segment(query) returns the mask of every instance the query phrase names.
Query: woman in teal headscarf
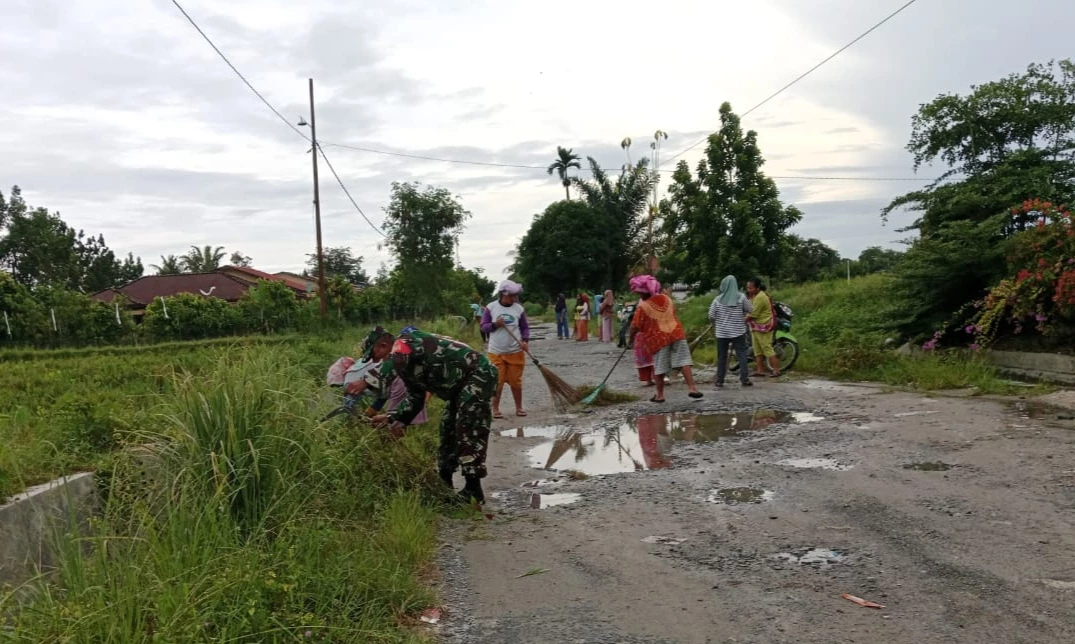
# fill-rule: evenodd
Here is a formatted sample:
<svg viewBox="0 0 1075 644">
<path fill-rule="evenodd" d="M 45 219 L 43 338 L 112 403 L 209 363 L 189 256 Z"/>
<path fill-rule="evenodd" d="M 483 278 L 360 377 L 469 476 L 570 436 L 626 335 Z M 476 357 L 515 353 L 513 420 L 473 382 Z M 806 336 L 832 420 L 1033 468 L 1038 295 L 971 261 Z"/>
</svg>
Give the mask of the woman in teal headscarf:
<svg viewBox="0 0 1075 644">
<path fill-rule="evenodd" d="M 739 290 L 736 278 L 731 274 L 722 279 L 717 295 L 709 307 L 708 317 L 714 325 L 717 342 L 717 352 L 718 364 L 715 382 L 717 388 L 723 387 L 728 364 L 728 356 L 729 346 L 735 349 L 739 362 L 739 375 L 743 386 L 752 386 L 748 373 L 746 336 L 747 332 L 746 318 L 751 313 L 752 309 L 749 299 Z"/>
</svg>

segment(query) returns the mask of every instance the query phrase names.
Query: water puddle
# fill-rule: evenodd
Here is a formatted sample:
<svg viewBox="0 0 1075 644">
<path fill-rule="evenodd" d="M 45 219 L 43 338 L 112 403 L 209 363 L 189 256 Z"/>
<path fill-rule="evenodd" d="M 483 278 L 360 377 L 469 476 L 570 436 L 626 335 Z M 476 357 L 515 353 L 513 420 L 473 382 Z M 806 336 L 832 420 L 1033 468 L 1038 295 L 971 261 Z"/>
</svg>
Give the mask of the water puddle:
<svg viewBox="0 0 1075 644">
<path fill-rule="evenodd" d="M 778 462 L 777 464 L 800 469 L 821 469 L 833 471 L 844 471 L 852 468 L 854 466 L 843 464 L 834 459 L 824 458 L 798 458 L 796 459 L 786 459 Z"/>
<path fill-rule="evenodd" d="M 897 413 L 893 414 L 893 417 L 898 418 L 902 418 L 915 416 L 922 415 L 931 415 L 940 413 L 939 411 L 933 410 L 918 410 L 916 411 L 910 411 Z"/>
<path fill-rule="evenodd" d="M 557 438 L 571 431 L 571 428 L 565 425 L 548 425 L 544 426 L 529 426 L 499 431 L 499 435 L 503 437 L 514 438 Z"/>
<path fill-rule="evenodd" d="M 917 462 L 903 465 L 903 469 L 922 471 L 947 471 L 951 469 L 952 465 L 941 462 Z"/>
<path fill-rule="evenodd" d="M 552 494 L 540 493 L 534 493 L 530 495 L 529 506 L 533 509 L 540 509 L 571 504 L 580 500 L 583 495 L 576 493 L 556 493 Z"/>
<path fill-rule="evenodd" d="M 1015 412 L 1022 418 L 1037 420 L 1048 426 L 1075 430 L 1075 411 L 1064 408 L 1035 401 L 1020 401 L 1013 404 Z"/>
<path fill-rule="evenodd" d="M 707 502 L 729 505 L 733 505 L 750 503 L 755 504 L 771 500 L 774 496 L 772 492 L 758 488 L 748 487 L 732 487 L 715 490 L 708 495 Z"/>
<path fill-rule="evenodd" d="M 779 553 L 772 555 L 773 558 L 803 565 L 809 565 L 824 568 L 842 562 L 846 557 L 837 550 L 826 548 L 811 548 Z"/>
<path fill-rule="evenodd" d="M 748 412 L 701 414 L 657 414 L 641 416 L 615 427 L 600 429 L 559 428 L 556 432 L 547 427 L 532 428 L 538 433 L 531 433 L 531 428 L 510 431 L 501 435 L 513 435 L 520 431 L 525 436 L 543 436 L 555 439 L 532 448 L 528 454 L 532 467 L 554 470 L 572 470 L 591 476 L 660 469 L 670 466 L 671 462 L 667 455 L 675 443 L 707 443 L 764 429 L 770 425 L 794 422 L 813 422 L 821 419 L 809 414 L 804 415 L 768 409 L 760 409 Z"/>
</svg>

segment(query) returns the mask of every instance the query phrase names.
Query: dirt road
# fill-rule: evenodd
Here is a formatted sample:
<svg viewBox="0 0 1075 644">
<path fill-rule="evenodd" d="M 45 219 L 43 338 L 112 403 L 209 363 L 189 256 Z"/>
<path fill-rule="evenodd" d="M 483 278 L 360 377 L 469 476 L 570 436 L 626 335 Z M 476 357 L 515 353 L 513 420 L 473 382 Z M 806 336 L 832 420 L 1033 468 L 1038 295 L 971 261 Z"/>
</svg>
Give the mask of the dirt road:
<svg viewBox="0 0 1075 644">
<path fill-rule="evenodd" d="M 491 473 L 485 484 L 494 518 L 450 523 L 440 560 L 446 617 L 438 632 L 449 643 L 771 643 L 1074 642 L 1075 638 L 1075 436 L 1065 412 L 1038 420 L 1011 404 L 972 398 L 932 397 L 817 381 L 761 382 L 750 390 L 733 384 L 718 392 L 704 373 L 704 400 L 691 401 L 682 382 L 670 387 L 665 405 L 643 402 L 571 416 L 553 416 L 538 371 L 529 367 L 525 378 L 531 416 L 498 421 L 490 452 Z M 541 326 L 532 350 L 564 378 L 579 384 L 599 381 L 617 355 L 614 345 L 556 341 L 553 328 Z M 611 379 L 614 388 L 650 397 L 652 390 L 640 390 L 630 353 Z M 867 609 L 840 597 L 844 592 L 886 606 Z"/>
</svg>

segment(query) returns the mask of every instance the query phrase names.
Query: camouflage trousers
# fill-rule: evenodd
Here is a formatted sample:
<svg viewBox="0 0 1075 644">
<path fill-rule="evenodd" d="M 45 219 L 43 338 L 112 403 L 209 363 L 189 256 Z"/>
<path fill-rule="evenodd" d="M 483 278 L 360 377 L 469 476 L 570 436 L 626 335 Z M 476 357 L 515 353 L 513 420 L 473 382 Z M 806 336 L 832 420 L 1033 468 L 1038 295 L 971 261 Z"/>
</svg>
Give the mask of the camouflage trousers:
<svg viewBox="0 0 1075 644">
<path fill-rule="evenodd" d="M 495 392 L 498 376 L 498 370 L 483 357 L 473 372 L 465 378 L 459 391 L 447 401 L 440 423 L 440 443 L 438 455 L 438 467 L 441 473 L 453 473 L 458 467 L 465 477 L 486 477 L 486 458 L 492 422 L 491 400 Z"/>
</svg>

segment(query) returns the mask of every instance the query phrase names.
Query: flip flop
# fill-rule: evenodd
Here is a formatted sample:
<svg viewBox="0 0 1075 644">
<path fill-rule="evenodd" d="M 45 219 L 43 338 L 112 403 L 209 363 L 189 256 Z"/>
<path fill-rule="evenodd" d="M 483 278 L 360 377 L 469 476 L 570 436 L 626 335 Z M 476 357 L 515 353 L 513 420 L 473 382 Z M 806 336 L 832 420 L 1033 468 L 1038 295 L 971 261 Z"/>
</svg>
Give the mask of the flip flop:
<svg viewBox="0 0 1075 644">
<path fill-rule="evenodd" d="M 494 419 L 503 419 L 504 417 L 502 413 L 498 412 L 495 412 L 493 416 Z"/>
<path fill-rule="evenodd" d="M 520 410 L 516 411 L 516 416 L 520 417 L 524 417 L 528 415 L 526 411 Z"/>
<path fill-rule="evenodd" d="M 703 397 L 703 396 L 702 392 L 696 391 L 694 392 L 689 392 L 689 397 L 693 399 L 699 399 Z"/>
<path fill-rule="evenodd" d="M 663 403 L 666 401 L 663 399 L 657 399 L 656 397 L 652 397 L 649 402 L 658 403 Z"/>
<path fill-rule="evenodd" d="M 773 378 L 777 378 L 781 377 L 781 373 L 779 372 L 773 372 L 773 373 L 768 376 L 768 377 Z"/>
</svg>

